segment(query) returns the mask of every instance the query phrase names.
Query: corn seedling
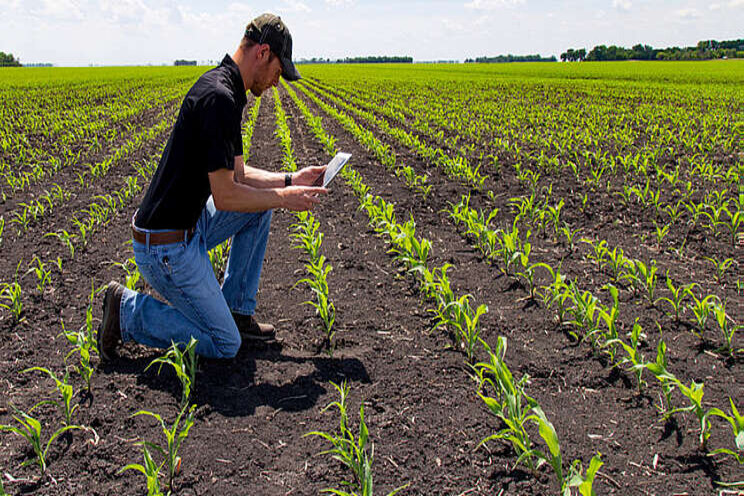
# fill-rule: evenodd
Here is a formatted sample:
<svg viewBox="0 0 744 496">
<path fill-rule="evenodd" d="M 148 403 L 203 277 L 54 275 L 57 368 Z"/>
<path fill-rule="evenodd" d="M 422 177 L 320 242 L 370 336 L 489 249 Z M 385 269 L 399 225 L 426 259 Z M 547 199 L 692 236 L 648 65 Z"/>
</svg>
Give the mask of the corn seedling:
<svg viewBox="0 0 744 496">
<path fill-rule="evenodd" d="M 173 481 L 177 472 L 180 470 L 181 462 L 181 457 L 177 455 L 181 445 L 188 435 L 190 430 L 194 424 L 194 413 L 196 405 L 189 407 L 185 404 L 181 409 L 173 424 L 169 427 L 165 422 L 160 415 L 146 410 L 141 410 L 132 415 L 134 417 L 142 415 L 149 416 L 157 420 L 165 437 L 166 442 L 164 446 L 161 446 L 148 441 L 142 441 L 139 443 L 151 450 L 160 454 L 164 459 L 163 465 L 167 465 L 167 481 L 166 486 L 169 491 L 173 491 Z"/>
<path fill-rule="evenodd" d="M 144 475 L 146 479 L 147 496 L 163 496 L 159 480 L 160 472 L 165 462 L 164 460 L 159 466 L 154 460 L 146 445 L 142 443 L 144 458 L 144 465 L 138 464 L 129 464 L 120 469 L 116 474 L 120 474 L 125 471 L 130 470 L 138 471 Z"/>
<path fill-rule="evenodd" d="M 662 243 L 664 239 L 668 234 L 670 230 L 671 225 L 667 224 L 661 225 L 661 226 L 654 221 L 656 239 L 657 241 L 657 246 L 659 250 L 662 250 Z"/>
<path fill-rule="evenodd" d="M 629 370 L 635 374 L 639 394 L 645 385 L 642 376 L 645 365 L 644 357 L 639 353 L 638 349 L 643 335 L 641 325 L 636 321 L 633 326 L 632 330 L 629 334 L 629 344 L 619 337 L 611 340 L 607 341 L 606 345 L 620 345 L 625 352 L 625 355 L 617 361 L 616 365 L 627 365 Z"/>
<path fill-rule="evenodd" d="M 47 374 L 55 383 L 56 389 L 60 396 L 60 400 L 51 402 L 59 408 L 64 417 L 64 425 L 72 425 L 72 418 L 75 412 L 78 408 L 79 404 L 72 405 L 72 402 L 75 394 L 73 386 L 69 382 L 69 373 L 67 370 L 61 379 L 49 369 L 41 367 L 31 367 L 22 372 L 27 372 L 38 371 Z"/>
<path fill-rule="evenodd" d="M 124 286 L 131 290 L 136 290 L 136 286 L 140 279 L 141 275 L 136 265 L 134 258 L 128 258 L 124 263 L 116 262 L 113 264 L 117 266 L 123 270 L 125 274 L 125 282 Z M 211 251 L 210 256 L 211 258 Z"/>
<path fill-rule="evenodd" d="M 642 284 L 646 292 L 646 296 L 649 303 L 653 305 L 655 302 L 654 297 L 657 284 L 658 281 L 656 276 L 658 269 L 654 260 L 652 260 L 650 264 L 647 265 L 639 260 L 635 260 L 633 265 L 637 270 L 639 284 Z"/>
<path fill-rule="evenodd" d="M 568 309 L 567 303 L 570 299 L 571 294 L 569 287 L 566 283 L 566 276 L 561 273 L 561 268 L 554 269 L 546 264 L 545 267 L 548 271 L 552 279 L 549 285 L 541 287 L 545 291 L 543 295 L 543 300 L 547 307 L 552 308 L 555 304 L 556 308 L 556 319 L 559 325 L 563 323 Z"/>
<path fill-rule="evenodd" d="M 39 258 L 35 256 L 31 263 L 36 262 L 36 266 L 29 269 L 25 274 L 34 273 L 36 276 L 36 288 L 39 293 L 43 295 L 46 285 L 51 281 L 51 270 L 47 269 L 45 264 Z"/>
<path fill-rule="evenodd" d="M 197 361 L 196 348 L 198 341 L 192 336 L 187 344 L 177 343 L 173 343 L 164 355 L 153 360 L 145 369 L 146 370 L 157 363 L 159 375 L 164 364 L 171 366 L 182 385 L 182 389 L 181 406 L 184 407 L 190 401 L 195 384 L 197 368 Z"/>
<path fill-rule="evenodd" d="M 704 259 L 708 261 L 713 265 L 714 271 L 714 276 L 715 280 L 719 285 L 723 280 L 725 274 L 734 262 L 733 258 L 727 258 L 723 260 L 719 260 L 715 258 L 709 257 L 704 257 Z"/>
<path fill-rule="evenodd" d="M 0 307 L 10 311 L 16 322 L 19 323 L 25 320 L 23 313 L 22 288 L 18 282 L 12 282 L 10 283 L 3 283 L 0 287 Z"/>
<path fill-rule="evenodd" d="M 691 283 L 675 287 L 667 270 L 666 279 L 666 285 L 670 293 L 670 297 L 661 297 L 654 302 L 654 306 L 661 302 L 666 302 L 671 306 L 672 312 L 667 315 L 673 317 L 675 322 L 679 323 L 684 308 L 683 304 L 685 299 L 692 294 L 692 288 L 696 287 L 697 283 Z"/>
<path fill-rule="evenodd" d="M 330 382 L 340 395 L 340 400 L 332 402 L 321 410 L 324 412 L 334 407 L 339 410 L 339 433 L 333 433 L 318 431 L 309 432 L 303 436 L 317 436 L 329 442 L 332 448 L 320 454 L 330 454 L 352 471 L 353 481 L 343 481 L 342 485 L 352 488 L 352 492 L 333 489 L 327 489 L 323 491 L 342 496 L 373 496 L 373 481 L 372 466 L 374 455 L 374 448 L 370 444 L 368 452 L 369 434 L 364 418 L 364 405 L 360 405 L 359 435 L 354 434 L 349 423 L 349 419 L 347 402 L 350 388 L 345 380 L 341 385 Z M 390 492 L 387 496 L 392 496 L 409 485 L 404 485 Z"/>
<path fill-rule="evenodd" d="M 17 427 L 12 425 L 0 425 L 0 431 L 7 431 L 26 439 L 34 453 L 34 457 L 23 462 L 20 466 L 24 467 L 33 464 L 37 465 L 39 469 L 41 478 L 45 477 L 47 470 L 47 453 L 53 442 L 61 435 L 68 431 L 78 429 L 86 429 L 78 425 L 66 425 L 57 430 L 53 433 L 45 444 L 42 440 L 42 426 L 40 421 L 31 416 L 31 412 L 38 406 L 46 402 L 41 402 L 34 406 L 27 412 L 22 411 L 12 404 L 10 405 L 14 412 L 13 418 L 21 427 Z"/>
<path fill-rule="evenodd" d="M 331 266 L 325 264 L 326 259 L 324 255 L 320 255 L 316 261 L 304 265 L 311 277 L 304 278 L 297 282 L 297 284 L 306 283 L 317 297 L 315 301 L 308 300 L 302 303 L 313 306 L 323 323 L 324 330 L 326 334 L 326 342 L 329 354 L 333 354 L 334 344 L 333 338 L 335 334 L 333 327 L 335 322 L 336 314 L 335 306 L 330 299 L 327 277 L 332 268 Z"/>
<path fill-rule="evenodd" d="M 571 464 L 568 477 L 564 476 L 562 455 L 557 434 L 553 425 L 549 420 L 540 406 L 536 405 L 532 409 L 529 419 L 538 426 L 538 432 L 548 448 L 548 453 L 537 450 L 537 456 L 549 463 L 557 477 L 562 496 L 572 496 L 571 488 L 576 487 L 583 496 L 590 496 L 594 495 L 593 482 L 597 472 L 602 465 L 600 454 L 593 456 L 585 477 L 582 473 L 581 460 L 576 460 Z"/>
<path fill-rule="evenodd" d="M 741 350 L 735 350 L 733 346 L 733 341 L 735 333 L 740 330 L 744 329 L 744 325 L 738 325 L 730 321 L 730 317 L 727 315 L 725 302 L 713 302 L 711 307 L 720 331 L 724 340 L 724 346 L 720 349 L 730 356 Z"/>
<path fill-rule="evenodd" d="M 449 303 L 444 309 L 444 313 L 447 317 L 446 324 L 454 327 L 457 341 L 465 349 L 468 363 L 472 363 L 474 358 L 475 348 L 479 340 L 479 336 L 481 332 L 480 317 L 488 311 L 488 307 L 484 304 L 479 305 L 474 311 L 470 305 L 471 295 L 464 295 L 456 300 Z"/>
<path fill-rule="evenodd" d="M 709 315 L 715 302 L 719 301 L 717 296 L 712 294 L 700 299 L 698 299 L 692 291 L 689 295 L 692 301 L 687 308 L 692 312 L 694 319 L 694 327 L 692 331 L 697 337 L 702 338 Z"/>
<path fill-rule="evenodd" d="M 75 250 L 75 246 L 74 242 L 77 237 L 75 234 L 70 233 L 65 230 L 61 230 L 58 232 L 46 233 L 44 236 L 56 237 L 65 247 L 69 249 L 71 258 L 74 258 Z"/>
<path fill-rule="evenodd" d="M 574 229 L 576 230 L 571 229 L 570 225 L 565 222 L 561 228 L 561 232 L 563 233 L 564 237 L 569 248 L 569 252 L 572 253 L 575 247 L 576 236 L 580 233 L 582 229 L 580 228 Z"/>
<path fill-rule="evenodd" d="M 731 416 L 718 409 L 713 409 L 709 415 L 717 416 L 725 420 L 731 425 L 736 451 L 725 448 L 719 448 L 711 452 L 710 455 L 723 454 L 730 455 L 740 464 L 744 464 L 744 416 L 740 415 L 734 403 L 733 399 L 729 397 L 731 408 Z"/>
<path fill-rule="evenodd" d="M 655 361 L 647 363 L 643 365 L 649 372 L 659 380 L 664 398 L 657 407 L 658 411 L 663 414 L 665 419 L 669 418 L 674 411 L 672 404 L 671 394 L 679 381 L 667 368 L 668 364 L 666 356 L 667 345 L 661 338 L 657 347 L 657 355 Z"/>
<path fill-rule="evenodd" d="M 527 375 L 516 381 L 504 360 L 507 347 L 506 338 L 499 336 L 494 352 L 484 341 L 483 344 L 489 358 L 489 362 L 479 362 L 473 366 L 479 380 L 478 396 L 482 399 L 493 415 L 503 422 L 505 427 L 496 433 L 485 438 L 479 443 L 478 447 L 490 441 L 497 440 L 503 440 L 509 442 L 518 456 L 514 466 L 524 462 L 531 471 L 536 470 L 545 461 L 538 457 L 538 452 L 533 446 L 527 431 L 527 425 L 531 411 L 538 403 L 524 392 L 524 386 L 528 379 Z M 490 397 L 483 394 L 484 386 L 490 387 L 495 393 L 495 397 Z"/>
<path fill-rule="evenodd" d="M 602 267 L 605 263 L 607 255 L 608 255 L 607 242 L 606 240 L 601 240 L 598 242 L 585 238 L 580 241 L 588 244 L 592 247 L 592 251 L 586 255 L 586 258 L 595 261 L 597 265 L 597 270 L 601 270 Z"/>
<path fill-rule="evenodd" d="M 582 331 L 582 336 L 573 331 L 568 331 L 574 339 L 583 341 L 590 339 L 593 347 L 596 349 L 598 344 L 599 324 L 598 319 L 599 315 L 599 311 L 602 307 L 600 301 L 588 291 L 581 292 L 578 288 L 575 281 L 572 281 L 570 285 L 570 297 L 573 302 L 573 306 L 567 310 L 571 315 L 571 319 L 568 323 Z"/>
</svg>

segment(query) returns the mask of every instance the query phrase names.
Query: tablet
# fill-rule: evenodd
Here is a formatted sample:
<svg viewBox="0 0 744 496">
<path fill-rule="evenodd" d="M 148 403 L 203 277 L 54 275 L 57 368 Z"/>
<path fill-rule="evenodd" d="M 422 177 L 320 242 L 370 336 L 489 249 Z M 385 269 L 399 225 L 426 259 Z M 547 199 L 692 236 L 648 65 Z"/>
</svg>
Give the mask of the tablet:
<svg viewBox="0 0 744 496">
<path fill-rule="evenodd" d="M 324 175 L 319 176 L 313 185 L 318 186 L 327 187 L 337 174 L 341 171 L 352 155 L 349 153 L 338 152 L 327 165 Z"/>
</svg>

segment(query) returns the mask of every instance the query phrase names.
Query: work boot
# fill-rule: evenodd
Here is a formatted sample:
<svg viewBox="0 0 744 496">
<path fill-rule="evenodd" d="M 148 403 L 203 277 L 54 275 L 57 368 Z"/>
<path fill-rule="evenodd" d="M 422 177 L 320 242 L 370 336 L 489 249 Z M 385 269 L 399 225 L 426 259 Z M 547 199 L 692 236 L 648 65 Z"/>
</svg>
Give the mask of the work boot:
<svg viewBox="0 0 744 496">
<path fill-rule="evenodd" d="M 256 321 L 253 315 L 244 315 L 232 312 L 232 315 L 240 333 L 242 339 L 246 340 L 261 341 L 267 342 L 276 340 L 276 335 L 275 328 L 272 324 L 259 323 Z"/>
<path fill-rule="evenodd" d="M 99 354 L 102 360 L 107 361 L 117 357 L 116 348 L 121 340 L 120 315 L 120 305 L 124 290 L 124 287 L 115 281 L 111 281 L 107 287 L 103 301 L 103 315 L 101 324 L 98 330 L 98 346 Z"/>
</svg>

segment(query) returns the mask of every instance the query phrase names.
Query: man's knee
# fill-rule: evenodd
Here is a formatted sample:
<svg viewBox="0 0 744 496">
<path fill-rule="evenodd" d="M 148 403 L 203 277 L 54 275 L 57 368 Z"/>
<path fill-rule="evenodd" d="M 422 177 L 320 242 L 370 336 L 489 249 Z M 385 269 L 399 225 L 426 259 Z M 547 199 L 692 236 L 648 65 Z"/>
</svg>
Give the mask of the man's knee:
<svg viewBox="0 0 744 496">
<path fill-rule="evenodd" d="M 241 346 L 242 342 L 241 338 L 238 334 L 234 340 L 230 340 L 220 343 L 216 346 L 217 356 L 216 358 L 220 358 L 227 359 L 234 358 L 237 354 Z"/>
</svg>

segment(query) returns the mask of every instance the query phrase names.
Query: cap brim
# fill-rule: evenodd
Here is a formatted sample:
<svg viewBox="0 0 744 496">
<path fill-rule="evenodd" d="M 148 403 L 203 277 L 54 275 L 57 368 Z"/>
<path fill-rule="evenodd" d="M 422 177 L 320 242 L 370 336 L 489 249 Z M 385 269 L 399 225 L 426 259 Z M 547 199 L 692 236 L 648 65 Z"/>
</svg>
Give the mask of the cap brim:
<svg viewBox="0 0 744 496">
<path fill-rule="evenodd" d="M 280 60 L 282 68 L 282 76 L 285 80 L 290 81 L 296 81 L 302 78 L 291 60 L 280 56 Z"/>
</svg>

